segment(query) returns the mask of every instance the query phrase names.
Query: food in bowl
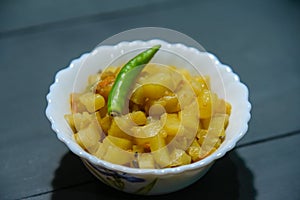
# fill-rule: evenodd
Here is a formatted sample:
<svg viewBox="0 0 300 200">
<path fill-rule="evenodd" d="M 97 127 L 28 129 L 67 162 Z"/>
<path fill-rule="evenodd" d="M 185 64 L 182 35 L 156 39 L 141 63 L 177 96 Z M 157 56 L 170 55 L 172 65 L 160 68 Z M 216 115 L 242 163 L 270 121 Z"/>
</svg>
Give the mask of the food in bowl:
<svg viewBox="0 0 300 200">
<path fill-rule="evenodd" d="M 134 168 L 155 169 L 176 167 L 196 162 L 210 155 L 219 148 L 226 136 L 224 131 L 228 125 L 231 112 L 231 105 L 211 90 L 209 76 L 203 76 L 199 74 L 192 74 L 182 66 L 169 66 L 156 63 L 149 63 L 161 46 L 155 46 L 139 54 L 122 67 L 110 67 L 89 76 L 86 89 L 79 93 L 71 93 L 70 98 L 71 114 L 66 114 L 65 118 L 73 131 L 76 142 L 86 151 L 102 160 L 116 164 Z"/>
<path fill-rule="evenodd" d="M 237 142 L 246 134 L 250 117 L 251 104 L 248 99 L 249 92 L 247 87 L 240 81 L 239 76 L 232 71 L 231 67 L 220 62 L 216 56 L 207 52 L 202 52 L 197 49 L 182 44 L 172 43 L 157 39 L 145 41 L 136 40 L 134 41 L 124 41 L 117 44 L 108 46 L 102 45 L 72 61 L 69 66 L 61 70 L 56 74 L 55 79 L 47 95 L 47 103 L 46 114 L 57 137 L 61 141 L 76 155 L 81 159 L 89 171 L 102 182 L 112 187 L 121 191 L 136 194 L 158 195 L 173 192 L 186 187 L 203 177 L 213 164 L 217 160 L 222 157 L 229 151 L 234 148 Z M 205 80 L 209 76 L 209 87 L 211 91 L 217 94 L 219 98 L 226 99 L 230 104 L 231 110 L 228 124 L 226 128 L 226 135 L 221 145 L 213 153 L 197 162 L 176 167 L 169 167 L 161 169 L 144 169 L 115 164 L 98 158 L 82 148 L 75 140 L 74 133 L 64 118 L 65 113 L 70 113 L 70 98 L 69 94 L 73 93 L 75 99 L 82 94 L 87 86 L 88 77 L 100 77 L 96 75 L 99 70 L 106 71 L 106 66 L 121 66 L 133 57 L 138 50 L 144 49 L 160 43 L 162 46 L 157 54 L 152 58 L 151 63 L 144 68 L 145 71 L 150 64 L 157 63 L 166 66 L 188 69 L 191 75 L 194 76 L 193 66 L 203 74 L 202 78 Z M 161 76 L 157 76 L 157 81 L 162 82 Z M 204 124 L 208 122 L 200 118 L 200 122 Z M 160 69 L 169 69 L 166 67 L 160 67 Z M 132 88 L 133 93 L 136 88 Z M 167 76 L 163 73 L 162 77 Z M 142 71 L 140 75 L 144 75 Z"/>
</svg>

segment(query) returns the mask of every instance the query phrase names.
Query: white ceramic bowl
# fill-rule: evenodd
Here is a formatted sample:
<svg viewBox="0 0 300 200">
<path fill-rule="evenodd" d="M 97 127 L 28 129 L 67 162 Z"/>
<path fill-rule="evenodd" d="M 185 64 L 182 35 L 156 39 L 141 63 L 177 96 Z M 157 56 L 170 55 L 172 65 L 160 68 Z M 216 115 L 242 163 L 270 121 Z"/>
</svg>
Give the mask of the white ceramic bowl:
<svg viewBox="0 0 300 200">
<path fill-rule="evenodd" d="M 193 183 L 203 176 L 215 161 L 225 155 L 225 153 L 234 148 L 236 144 L 245 134 L 248 128 L 248 122 L 250 118 L 251 105 L 248 100 L 248 90 L 246 86 L 240 82 L 239 77 L 233 73 L 230 67 L 223 64 L 212 54 L 205 52 L 201 52 L 194 48 L 191 48 L 181 44 L 170 44 L 161 40 L 152 40 L 148 41 L 143 41 L 123 42 L 113 46 L 100 46 L 90 53 L 83 54 L 80 58 L 73 60 L 67 68 L 63 69 L 56 74 L 55 81 L 51 86 L 49 94 L 47 96 L 48 105 L 46 109 L 46 114 L 52 125 L 52 129 L 56 132 L 58 139 L 65 143 L 70 150 L 81 158 L 88 169 L 99 179 L 103 182 L 117 189 L 130 193 L 151 195 L 169 193 L 183 188 Z M 112 60 L 118 58 L 123 55 L 119 60 L 120 63 L 125 63 L 132 55 L 127 55 L 132 49 L 150 47 L 156 44 L 161 44 L 163 49 L 178 55 L 185 59 L 198 68 L 203 75 L 209 75 L 211 78 L 211 84 L 212 90 L 227 101 L 232 105 L 232 112 L 229 121 L 229 125 L 226 130 L 226 138 L 220 147 L 211 155 L 195 163 L 174 168 L 156 169 L 139 169 L 131 168 L 109 163 L 99 159 L 83 150 L 76 142 L 73 137 L 73 133 L 64 118 L 64 114 L 70 113 L 69 96 L 71 92 L 83 90 L 88 76 L 93 74 L 111 64 Z M 164 63 L 171 65 L 180 66 L 182 63 L 182 59 L 172 58 L 167 57 L 173 55 L 161 54 L 155 54 L 153 62 Z"/>
</svg>

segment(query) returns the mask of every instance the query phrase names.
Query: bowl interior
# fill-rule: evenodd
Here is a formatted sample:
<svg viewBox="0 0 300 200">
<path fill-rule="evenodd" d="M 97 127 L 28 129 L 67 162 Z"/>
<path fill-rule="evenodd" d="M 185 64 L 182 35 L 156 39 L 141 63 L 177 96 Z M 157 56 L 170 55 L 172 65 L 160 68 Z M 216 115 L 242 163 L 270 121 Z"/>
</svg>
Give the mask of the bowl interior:
<svg viewBox="0 0 300 200">
<path fill-rule="evenodd" d="M 239 81 L 239 77 L 232 72 L 231 68 L 220 63 L 216 57 L 209 53 L 197 51 L 196 49 L 190 48 L 180 44 L 175 44 L 171 45 L 163 41 L 157 40 L 152 40 L 147 42 L 124 42 L 114 46 L 101 46 L 97 48 L 90 53 L 82 55 L 79 59 L 74 60 L 69 67 L 57 73 L 54 84 L 50 87 L 50 92 L 47 97 L 48 101 L 48 105 L 46 113 L 52 123 L 52 127 L 57 134 L 58 138 L 67 144 L 68 147 L 76 154 L 86 159 L 95 164 L 104 164 L 101 161 L 85 152 L 74 140 L 73 133 L 64 118 L 64 114 L 70 113 L 69 94 L 73 92 L 79 92 L 83 91 L 87 84 L 88 76 L 96 73 L 100 70 L 104 70 L 108 66 L 113 65 L 118 66 L 125 63 L 136 54 L 136 52 L 154 45 L 155 44 L 162 44 L 162 51 L 155 56 L 151 62 L 186 68 L 192 72 L 196 72 L 202 75 L 209 75 L 211 79 L 211 89 L 218 94 L 219 97 L 223 98 L 232 105 L 232 112 L 229 121 L 229 126 L 227 127 L 225 140 L 215 153 L 200 161 L 199 167 L 204 166 L 216 159 L 222 156 L 229 150 L 233 148 L 238 140 L 246 133 L 248 127 L 247 123 L 250 118 L 250 104 L 248 101 L 248 90 L 246 86 Z M 112 165 L 112 169 L 117 166 Z M 182 166 L 183 169 L 188 167 Z M 196 165 L 194 162 L 193 167 Z"/>
</svg>

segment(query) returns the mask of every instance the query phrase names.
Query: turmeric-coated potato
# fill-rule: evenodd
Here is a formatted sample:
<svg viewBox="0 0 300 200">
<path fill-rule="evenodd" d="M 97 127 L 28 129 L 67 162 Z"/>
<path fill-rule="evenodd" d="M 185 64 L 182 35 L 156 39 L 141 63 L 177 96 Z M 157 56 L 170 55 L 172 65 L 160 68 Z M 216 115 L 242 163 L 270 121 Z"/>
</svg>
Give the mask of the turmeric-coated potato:
<svg viewBox="0 0 300 200">
<path fill-rule="evenodd" d="M 132 86 L 131 90 L 124 99 L 129 107 L 113 116 L 108 113 L 108 97 L 121 67 L 109 67 L 105 71 L 89 76 L 87 87 L 82 93 L 71 93 L 70 98 L 71 113 L 64 116 L 67 122 L 74 133 L 74 139 L 84 150 L 100 159 L 113 163 L 130 167 L 147 169 L 176 167 L 196 162 L 210 155 L 219 148 L 226 137 L 226 130 L 232 110 L 230 103 L 218 96 L 210 87 L 210 77 L 197 75 L 190 72 L 186 69 L 173 66 L 163 66 L 156 64 L 148 64 L 141 72 Z"/>
</svg>

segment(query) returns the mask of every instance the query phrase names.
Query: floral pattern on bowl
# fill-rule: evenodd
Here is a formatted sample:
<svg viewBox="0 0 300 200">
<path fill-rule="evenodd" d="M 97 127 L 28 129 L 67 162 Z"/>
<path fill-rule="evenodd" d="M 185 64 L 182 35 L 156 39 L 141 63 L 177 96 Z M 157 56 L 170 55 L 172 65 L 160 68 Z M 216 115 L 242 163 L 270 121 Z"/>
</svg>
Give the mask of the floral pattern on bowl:
<svg viewBox="0 0 300 200">
<path fill-rule="evenodd" d="M 101 181 L 106 184 L 116 189 L 123 191 L 129 192 L 130 188 L 125 188 L 130 184 L 134 184 L 136 188 L 138 184 L 139 185 L 137 190 L 131 192 L 131 193 L 138 194 L 145 194 L 149 193 L 154 186 L 157 181 L 157 177 L 152 180 L 148 180 L 134 176 L 128 174 L 123 172 L 112 170 L 107 169 L 100 166 L 97 166 L 90 163 L 86 160 L 82 159 L 83 163 L 87 167 L 89 171 Z"/>
</svg>

